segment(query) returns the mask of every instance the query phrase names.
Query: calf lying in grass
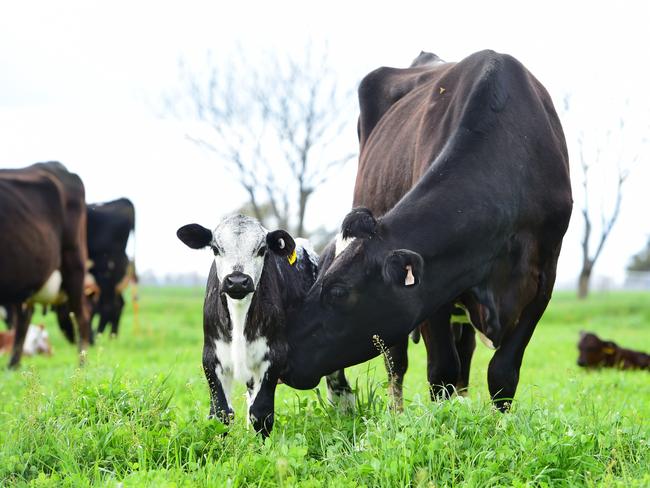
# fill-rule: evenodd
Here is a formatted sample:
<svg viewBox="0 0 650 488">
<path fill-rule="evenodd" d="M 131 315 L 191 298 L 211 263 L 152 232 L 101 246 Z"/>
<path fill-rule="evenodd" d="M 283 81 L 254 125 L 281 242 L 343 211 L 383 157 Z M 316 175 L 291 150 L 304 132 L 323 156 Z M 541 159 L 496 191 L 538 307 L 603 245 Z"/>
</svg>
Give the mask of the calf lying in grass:
<svg viewBox="0 0 650 488">
<path fill-rule="evenodd" d="M 622 369 L 643 369 L 650 370 L 650 355 L 636 351 L 619 347 L 615 342 L 602 340 L 592 333 L 581 331 L 578 346 L 579 352 L 578 365 L 582 367 L 616 367 Z"/>
<path fill-rule="evenodd" d="M 203 310 L 204 328 L 203 368 L 210 387 L 211 397 L 210 417 L 216 417 L 226 423 L 234 413 L 231 401 L 231 387 L 234 379 L 247 385 L 248 417 L 257 432 L 268 435 L 272 429 L 274 418 L 274 395 L 279 376 L 284 367 L 288 348 L 285 327 L 287 316 L 300 305 L 316 277 L 318 260 L 307 240 L 295 240 L 284 230 L 269 232 L 253 219 L 239 214 L 225 219 L 212 231 L 197 224 L 184 225 L 177 232 L 179 239 L 192 249 L 211 247 L 215 257 L 209 273 Z"/>
</svg>

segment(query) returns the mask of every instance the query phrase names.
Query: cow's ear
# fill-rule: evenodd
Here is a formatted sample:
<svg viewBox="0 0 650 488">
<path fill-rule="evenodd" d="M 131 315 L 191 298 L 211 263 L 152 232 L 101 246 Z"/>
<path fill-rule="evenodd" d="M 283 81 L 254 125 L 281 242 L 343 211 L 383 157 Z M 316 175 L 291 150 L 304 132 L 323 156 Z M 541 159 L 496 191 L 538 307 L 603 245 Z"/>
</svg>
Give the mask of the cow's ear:
<svg viewBox="0 0 650 488">
<path fill-rule="evenodd" d="M 364 207 L 357 207 L 350 211 L 346 216 L 343 221 L 341 228 L 342 237 L 345 239 L 352 238 L 370 238 L 376 233 L 377 227 L 377 221 L 370 210 Z"/>
<path fill-rule="evenodd" d="M 384 260 L 383 271 L 383 277 L 386 283 L 401 287 L 412 287 L 417 285 L 421 282 L 424 268 L 423 258 L 418 253 L 408 250 L 403 249 L 401 250 L 392 250 Z"/>
<path fill-rule="evenodd" d="M 283 230 L 275 230 L 267 234 L 266 240 L 268 248 L 276 254 L 280 256 L 290 257 L 293 256 L 296 247 L 295 242 L 291 235 L 287 232 Z"/>
<path fill-rule="evenodd" d="M 212 231 L 198 224 L 192 223 L 194 224 L 189 224 L 182 227 L 177 230 L 177 237 L 190 248 L 199 249 L 209 246 L 213 239 Z"/>
</svg>

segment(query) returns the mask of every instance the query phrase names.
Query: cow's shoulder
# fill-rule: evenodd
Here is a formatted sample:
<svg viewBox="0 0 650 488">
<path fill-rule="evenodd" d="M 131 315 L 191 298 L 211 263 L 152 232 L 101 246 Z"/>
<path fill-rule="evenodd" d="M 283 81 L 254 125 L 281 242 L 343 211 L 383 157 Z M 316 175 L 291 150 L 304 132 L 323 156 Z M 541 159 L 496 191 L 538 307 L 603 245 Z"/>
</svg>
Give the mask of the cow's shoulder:
<svg viewBox="0 0 650 488">
<path fill-rule="evenodd" d="M 446 63 L 434 54 L 422 52 L 412 63 L 409 68 L 380 67 L 367 74 L 359 84 L 358 93 L 360 112 L 358 127 L 358 132 L 361 148 L 372 131 L 381 119 L 393 105 L 413 91 L 439 77 L 446 67 L 454 63 Z"/>
<path fill-rule="evenodd" d="M 486 124 L 490 124 L 511 100 L 526 101 L 536 89 L 538 83 L 520 62 L 510 55 L 500 53 L 490 50 L 484 50 L 473 54 L 461 61 L 448 73 L 448 77 L 452 80 L 450 88 L 466 95 L 458 99 L 456 103 L 463 103 L 464 107 L 461 125 L 470 130 L 481 130 Z"/>
</svg>

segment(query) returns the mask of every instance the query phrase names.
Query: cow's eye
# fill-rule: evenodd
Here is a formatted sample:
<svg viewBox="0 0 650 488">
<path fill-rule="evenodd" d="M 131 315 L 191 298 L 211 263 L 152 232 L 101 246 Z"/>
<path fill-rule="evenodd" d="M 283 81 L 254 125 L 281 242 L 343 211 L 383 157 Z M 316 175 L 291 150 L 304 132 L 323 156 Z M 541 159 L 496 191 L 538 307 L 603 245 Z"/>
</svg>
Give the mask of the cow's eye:
<svg viewBox="0 0 650 488">
<path fill-rule="evenodd" d="M 219 250 L 216 246 L 212 245 L 211 248 L 215 256 L 219 255 Z"/>
<path fill-rule="evenodd" d="M 258 251 L 257 256 L 261 257 L 265 255 L 267 250 L 267 246 L 263 245 L 265 246 L 260 247 L 260 248 Z"/>
<path fill-rule="evenodd" d="M 327 297 L 328 301 L 331 305 L 335 305 L 343 303 L 348 297 L 350 293 L 346 287 L 339 285 L 334 285 L 328 289 L 327 293 Z"/>
</svg>

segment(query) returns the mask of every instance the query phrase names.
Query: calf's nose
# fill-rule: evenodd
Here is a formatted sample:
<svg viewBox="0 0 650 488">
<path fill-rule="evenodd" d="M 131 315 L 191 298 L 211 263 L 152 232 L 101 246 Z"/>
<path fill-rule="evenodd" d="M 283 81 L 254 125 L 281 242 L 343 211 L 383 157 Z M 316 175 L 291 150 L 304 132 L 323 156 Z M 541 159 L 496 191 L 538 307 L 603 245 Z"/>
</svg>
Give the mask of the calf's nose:
<svg viewBox="0 0 650 488">
<path fill-rule="evenodd" d="M 254 292 L 254 285 L 251 277 L 241 272 L 235 272 L 226 276 L 223 282 L 223 289 L 231 298 L 238 299 L 244 298 L 249 293 Z"/>
</svg>

